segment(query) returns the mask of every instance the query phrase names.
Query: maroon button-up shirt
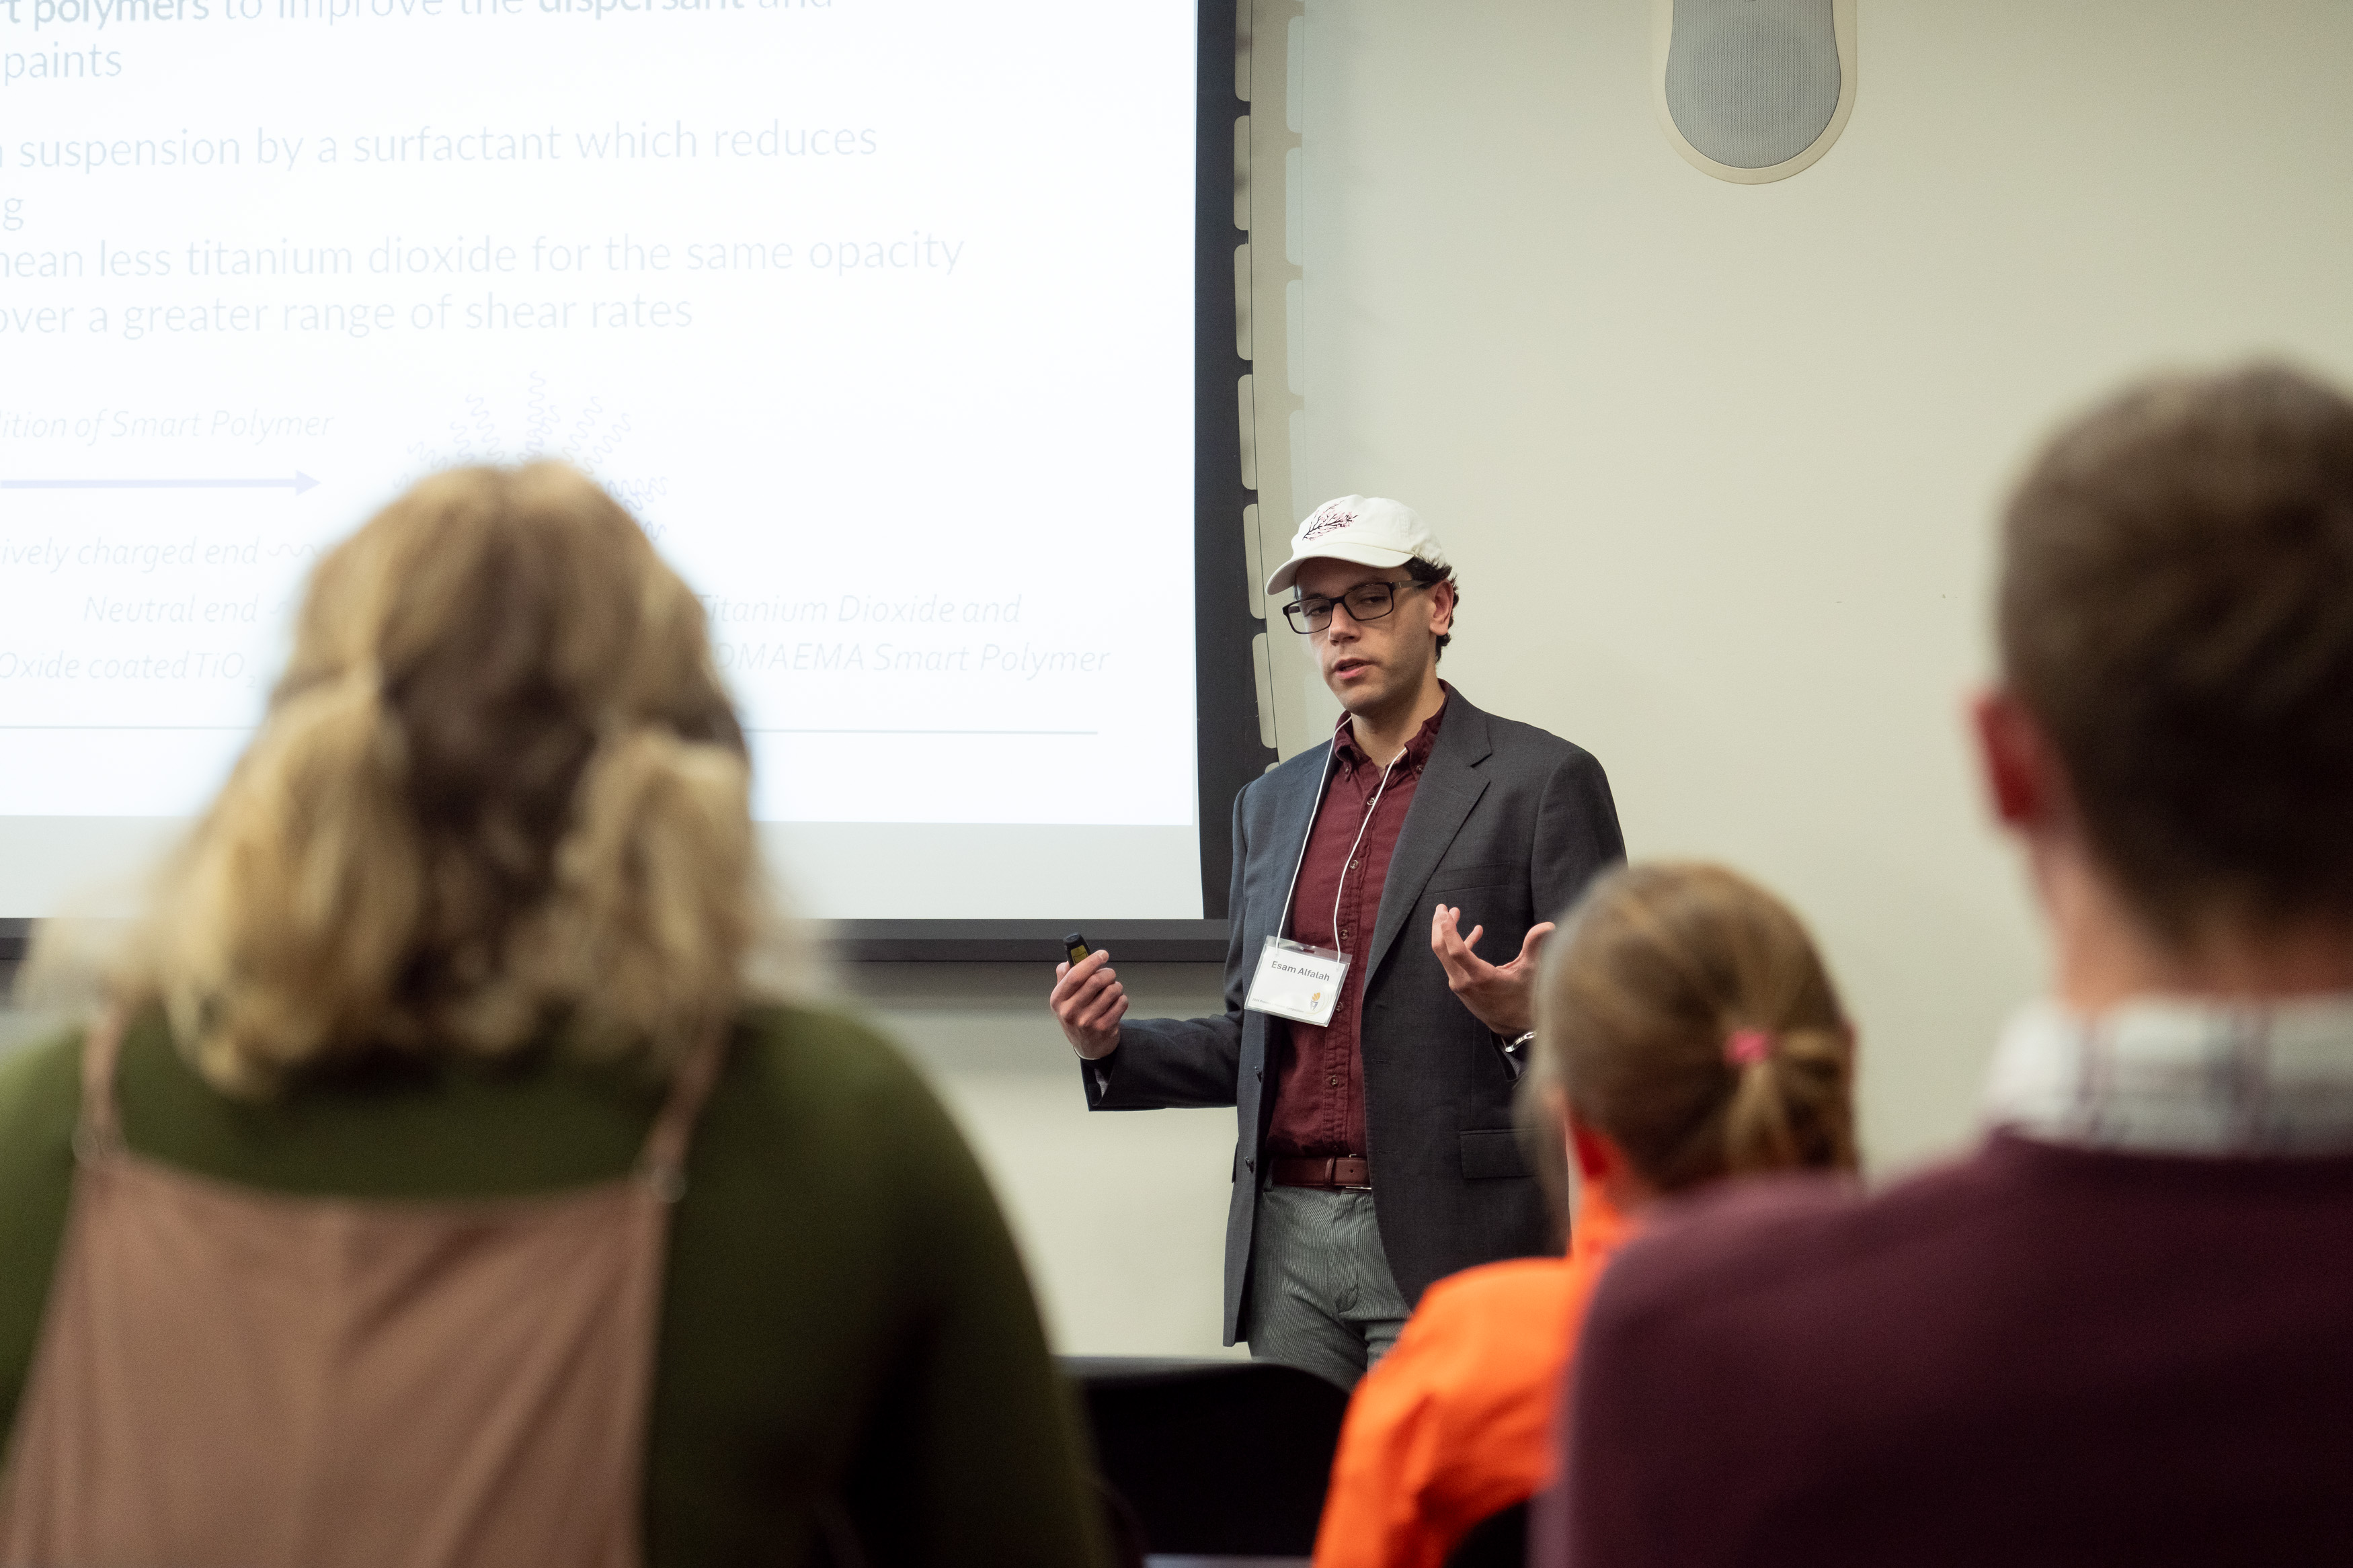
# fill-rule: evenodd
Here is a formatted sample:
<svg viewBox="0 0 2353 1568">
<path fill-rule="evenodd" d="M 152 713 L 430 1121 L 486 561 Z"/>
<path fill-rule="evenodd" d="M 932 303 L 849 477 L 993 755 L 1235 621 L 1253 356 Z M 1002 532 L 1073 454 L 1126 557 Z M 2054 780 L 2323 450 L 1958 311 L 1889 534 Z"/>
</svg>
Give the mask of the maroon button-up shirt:
<svg viewBox="0 0 2353 1568">
<path fill-rule="evenodd" d="M 1293 898 L 1288 935 L 1300 943 L 1341 950 L 1352 960 L 1328 1026 L 1288 1022 L 1288 1047 L 1278 1046 L 1277 1081 L 1266 1148 L 1271 1156 L 1367 1155 L 1361 1044 L 1363 966 L 1382 897 L 1389 862 L 1444 715 L 1442 706 L 1420 729 L 1384 775 L 1355 742 L 1350 720 L 1344 713 L 1335 734 L 1331 778 L 1309 837 Z"/>
</svg>

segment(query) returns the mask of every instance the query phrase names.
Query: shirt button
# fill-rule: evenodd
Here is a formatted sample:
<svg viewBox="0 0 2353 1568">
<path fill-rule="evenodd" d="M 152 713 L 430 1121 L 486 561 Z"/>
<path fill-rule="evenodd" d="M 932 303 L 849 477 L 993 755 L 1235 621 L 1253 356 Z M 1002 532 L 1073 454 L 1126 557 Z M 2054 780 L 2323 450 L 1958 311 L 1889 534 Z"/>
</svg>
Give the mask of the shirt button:
<svg viewBox="0 0 2353 1568">
<path fill-rule="evenodd" d="M 1327 1082 L 1328 1086 L 1333 1087 L 1338 1087 L 1341 1082 L 1341 1079 L 1337 1075 L 1334 1075 L 1328 1078 Z"/>
</svg>

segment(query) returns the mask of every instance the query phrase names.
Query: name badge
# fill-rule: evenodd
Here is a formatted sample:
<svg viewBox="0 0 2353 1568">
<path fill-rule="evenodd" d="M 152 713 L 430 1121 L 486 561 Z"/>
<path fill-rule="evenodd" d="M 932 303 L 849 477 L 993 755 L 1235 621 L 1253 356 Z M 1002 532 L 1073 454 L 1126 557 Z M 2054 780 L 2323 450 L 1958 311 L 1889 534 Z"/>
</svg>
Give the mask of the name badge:
<svg viewBox="0 0 2353 1568">
<path fill-rule="evenodd" d="M 1317 1026 L 1329 1025 L 1350 960 L 1345 954 L 1334 950 L 1309 946 L 1276 936 L 1268 936 L 1245 1005 L 1245 1008 Z"/>
</svg>

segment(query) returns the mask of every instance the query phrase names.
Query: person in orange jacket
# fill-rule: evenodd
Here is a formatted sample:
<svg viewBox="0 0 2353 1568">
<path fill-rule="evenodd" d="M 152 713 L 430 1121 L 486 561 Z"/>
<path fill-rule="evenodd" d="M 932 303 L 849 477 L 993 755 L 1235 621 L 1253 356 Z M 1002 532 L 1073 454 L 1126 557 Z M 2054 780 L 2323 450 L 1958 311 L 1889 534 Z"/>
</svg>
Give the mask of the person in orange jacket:
<svg viewBox="0 0 2353 1568">
<path fill-rule="evenodd" d="M 1463 1270 L 1429 1288 L 1391 1350 L 1357 1386 L 1345 1417 L 1314 1557 L 1315 1568 L 1439 1568 L 1473 1526 L 1547 1486 L 1556 1471 L 1553 1406 L 1591 1293 L 1610 1258 L 1657 1200 L 1732 1177 L 1799 1170 L 1852 1171 L 1853 1035 L 1829 974 L 1798 916 L 1769 892 L 1725 868 L 1702 864 L 1628 867 L 1598 881 L 1566 919 L 1540 978 L 1535 1056 L 1517 1096 L 1524 1133 L 1549 1147 L 1541 1163 L 1558 1203 L 1567 1182 L 1564 1146 L 1581 1180 L 1566 1257 L 1514 1259 Z"/>
</svg>

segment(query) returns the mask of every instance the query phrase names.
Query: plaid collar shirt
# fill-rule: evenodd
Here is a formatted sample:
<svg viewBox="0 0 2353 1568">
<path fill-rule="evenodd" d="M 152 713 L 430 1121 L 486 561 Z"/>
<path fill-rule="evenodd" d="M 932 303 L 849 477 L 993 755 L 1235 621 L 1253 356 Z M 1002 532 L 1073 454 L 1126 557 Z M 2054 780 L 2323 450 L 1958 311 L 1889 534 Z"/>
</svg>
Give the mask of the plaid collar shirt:
<svg viewBox="0 0 2353 1568">
<path fill-rule="evenodd" d="M 2353 994 L 2268 1004 L 2143 998 L 2091 1016 L 2070 1012 L 2045 1000 L 2016 1015 L 2000 1042 L 1985 1104 L 1989 1124 L 2038 1141 L 2110 1152 L 2167 1155 L 2313 1157 L 2353 1153 Z"/>
</svg>

